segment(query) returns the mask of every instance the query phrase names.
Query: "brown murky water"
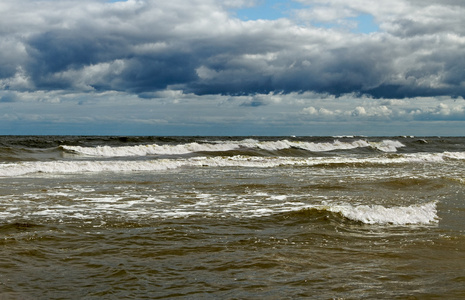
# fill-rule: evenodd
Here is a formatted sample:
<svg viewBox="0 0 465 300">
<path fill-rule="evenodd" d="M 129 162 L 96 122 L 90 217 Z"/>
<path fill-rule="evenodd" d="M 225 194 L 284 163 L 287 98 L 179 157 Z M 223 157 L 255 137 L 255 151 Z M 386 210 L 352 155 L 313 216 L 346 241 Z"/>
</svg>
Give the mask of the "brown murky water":
<svg viewBox="0 0 465 300">
<path fill-rule="evenodd" d="M 159 299 L 163 298 L 242 299 L 375 299 L 465 299 L 465 208 L 464 193 L 465 163 L 464 139 L 458 138 L 420 140 L 413 138 L 204 138 L 162 138 L 3 137 L 0 167 L 0 299 Z"/>
</svg>

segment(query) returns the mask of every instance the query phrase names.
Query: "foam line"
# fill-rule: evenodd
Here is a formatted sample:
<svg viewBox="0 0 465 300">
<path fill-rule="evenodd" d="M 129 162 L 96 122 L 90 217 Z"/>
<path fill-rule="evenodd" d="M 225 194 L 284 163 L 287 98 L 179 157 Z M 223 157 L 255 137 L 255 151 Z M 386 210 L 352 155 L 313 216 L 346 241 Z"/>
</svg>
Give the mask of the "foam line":
<svg viewBox="0 0 465 300">
<path fill-rule="evenodd" d="M 283 140 L 279 141 L 259 141 L 251 139 L 247 139 L 242 141 L 231 141 L 225 142 L 221 141 L 208 143 L 190 143 L 179 145 L 156 145 L 158 144 L 113 147 L 107 146 L 90 147 L 72 146 L 63 145 L 62 148 L 67 151 L 86 156 L 113 157 L 125 157 L 155 155 L 179 155 L 202 152 L 223 152 L 241 149 L 257 149 L 269 151 L 276 151 L 293 148 L 300 149 L 312 152 L 325 152 L 337 150 L 344 150 L 369 147 L 384 152 L 396 152 L 398 148 L 406 146 L 397 141 L 385 140 L 381 142 L 368 142 L 364 140 L 359 140 L 351 142 L 342 142 L 338 140 L 331 142 L 325 142 L 319 143 L 296 141 Z"/>
</svg>

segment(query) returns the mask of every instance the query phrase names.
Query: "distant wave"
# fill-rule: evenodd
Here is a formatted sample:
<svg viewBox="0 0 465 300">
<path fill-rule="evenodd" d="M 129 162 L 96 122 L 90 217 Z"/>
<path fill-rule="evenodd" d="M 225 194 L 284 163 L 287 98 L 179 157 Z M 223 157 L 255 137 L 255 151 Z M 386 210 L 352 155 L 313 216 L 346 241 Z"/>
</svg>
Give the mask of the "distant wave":
<svg viewBox="0 0 465 300">
<path fill-rule="evenodd" d="M 380 142 L 368 142 L 365 140 L 359 140 L 351 142 L 342 142 L 338 140 L 331 142 L 324 142 L 320 143 L 284 140 L 278 141 L 259 141 L 251 139 L 247 139 L 242 141 L 222 141 L 206 143 L 199 143 L 195 142 L 191 143 L 176 145 L 160 145 L 156 144 L 148 145 L 123 146 L 115 147 L 106 146 L 88 147 L 63 145 L 62 148 L 66 151 L 85 156 L 112 157 L 127 157 L 138 156 L 161 155 L 180 155 L 192 153 L 213 152 L 224 152 L 242 149 L 256 149 L 268 151 L 276 151 L 288 149 L 299 149 L 312 152 L 324 152 L 338 150 L 345 150 L 369 147 L 384 152 L 396 152 L 398 148 L 406 146 L 397 141 L 387 140 Z"/>
<path fill-rule="evenodd" d="M 171 159 L 163 159 L 136 161 L 113 160 L 57 161 L 32 161 L 8 163 L 0 164 L 0 177 L 9 177 L 20 176 L 33 173 L 64 174 L 71 174 L 93 172 L 128 172 L 151 171 L 161 171 L 186 167 L 236 167 L 259 168 L 269 168 L 281 166 L 299 166 L 303 167 L 322 166 L 330 167 L 333 165 L 341 167 L 346 166 L 352 166 L 356 164 L 364 165 L 397 164 L 425 162 L 429 163 L 442 162 L 449 160 L 465 160 L 465 152 L 446 152 L 444 153 L 427 153 L 382 155 L 362 158 L 358 157 L 311 157 L 307 158 L 297 157 L 277 157 L 245 156 L 241 155 L 233 156 L 199 157 Z"/>
</svg>

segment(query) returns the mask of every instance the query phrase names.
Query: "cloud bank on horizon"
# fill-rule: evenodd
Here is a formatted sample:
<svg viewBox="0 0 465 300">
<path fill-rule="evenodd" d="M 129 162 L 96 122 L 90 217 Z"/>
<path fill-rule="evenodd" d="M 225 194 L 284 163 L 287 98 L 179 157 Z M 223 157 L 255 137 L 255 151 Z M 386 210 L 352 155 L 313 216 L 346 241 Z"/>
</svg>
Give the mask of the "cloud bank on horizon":
<svg viewBox="0 0 465 300">
<path fill-rule="evenodd" d="M 52 114 L 46 117 L 35 115 L 27 107 L 37 106 L 34 111 L 47 108 L 67 120 L 71 119 L 72 105 L 92 104 L 101 109 L 101 116 L 79 107 L 86 118 L 76 116 L 76 124 L 102 122 L 112 114 L 110 109 L 126 107 L 129 102 L 158 112 L 164 106 L 170 115 L 144 115 L 135 111 L 131 119 L 153 125 L 154 119 L 164 124 L 179 124 L 181 113 L 199 110 L 198 124 L 213 124 L 219 124 L 224 118 L 211 119 L 210 115 L 222 115 L 211 106 L 221 107 L 237 114 L 230 126 L 245 121 L 244 110 L 270 106 L 253 116 L 267 119 L 274 126 L 290 124 L 298 116 L 300 121 L 294 128 L 316 121 L 357 118 L 382 121 L 395 120 L 413 121 L 428 120 L 456 121 L 465 120 L 463 98 L 465 94 L 465 18 L 465 2 L 458 0 L 410 0 L 374 1 L 315 0 L 271 1 L 218 0 L 168 1 L 144 0 L 113 1 L 69 0 L 17 0 L 0 2 L 0 108 L 4 106 L 2 122 L 47 122 L 70 125 Z M 247 15 L 247 11 L 263 6 L 263 18 Z M 370 30 L 363 29 L 367 20 L 377 25 Z M 254 123 L 251 116 L 248 120 L 252 127 Z M 103 118 L 105 106 L 109 113 Z"/>
</svg>

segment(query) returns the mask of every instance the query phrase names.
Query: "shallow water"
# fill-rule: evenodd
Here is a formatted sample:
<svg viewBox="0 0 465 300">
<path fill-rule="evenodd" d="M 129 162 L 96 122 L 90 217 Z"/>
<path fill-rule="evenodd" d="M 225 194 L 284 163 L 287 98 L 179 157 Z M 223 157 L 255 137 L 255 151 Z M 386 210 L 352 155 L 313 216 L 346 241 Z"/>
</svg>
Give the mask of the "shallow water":
<svg viewBox="0 0 465 300">
<path fill-rule="evenodd" d="M 464 185 L 465 138 L 368 138 L 364 137 L 288 138 L 279 137 L 267 138 L 184 137 L 179 138 L 138 137 L 1 137 L 0 145 L 0 299 L 88 299 L 143 298 L 280 299 L 300 298 L 319 299 L 433 299 L 437 298 L 458 299 L 465 297 L 465 240 L 463 220 L 465 216 Z"/>
</svg>

